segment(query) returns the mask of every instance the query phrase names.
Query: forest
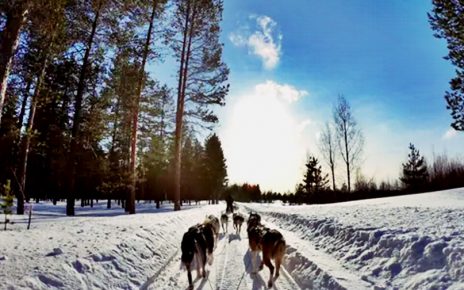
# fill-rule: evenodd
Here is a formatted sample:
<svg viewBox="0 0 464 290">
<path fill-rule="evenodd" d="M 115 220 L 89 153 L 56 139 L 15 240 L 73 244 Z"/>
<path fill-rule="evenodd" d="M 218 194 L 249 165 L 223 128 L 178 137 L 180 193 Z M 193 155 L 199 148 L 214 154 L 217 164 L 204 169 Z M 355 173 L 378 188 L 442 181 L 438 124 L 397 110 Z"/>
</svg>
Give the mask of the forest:
<svg viewBox="0 0 464 290">
<path fill-rule="evenodd" d="M 217 200 L 219 187 L 225 183 L 225 165 L 220 140 L 212 133 L 203 144 L 196 136 L 198 131 L 205 132 L 217 121 L 212 105 L 223 105 L 228 89 L 228 68 L 222 61 L 222 45 L 219 41 L 222 1 L 217 0 L 179 1 L 119 1 L 103 0 L 87 1 L 51 0 L 25 1 L 2 1 L 0 5 L 1 56 L 0 135 L 0 183 L 5 185 L 8 179 L 18 202 L 17 212 L 21 215 L 25 200 L 36 199 L 67 200 L 67 215 L 74 215 L 75 200 L 81 200 L 82 207 L 95 199 L 119 200 L 129 213 L 135 213 L 135 200 L 155 200 L 158 207 L 161 200 L 174 200 L 176 209 L 180 209 L 181 199 L 204 199 Z M 177 63 L 168 74 L 176 74 L 176 82 L 164 85 L 147 72 L 149 66 L 155 67 L 166 59 L 173 59 Z"/>
<path fill-rule="evenodd" d="M 226 160 L 219 137 L 211 130 L 219 120 L 214 109 L 224 105 L 229 89 L 229 69 L 223 60 L 223 45 L 220 40 L 223 0 L 131 0 L 125 1 L 103 0 L 82 1 L 72 0 L 8 0 L 0 3 L 0 183 L 17 198 L 17 214 L 23 214 L 25 201 L 48 199 L 53 201 L 66 200 L 66 215 L 73 215 L 77 200 L 81 206 L 93 205 L 94 200 L 115 200 L 129 213 L 135 213 L 135 201 L 153 201 L 157 208 L 165 201 L 172 201 L 177 211 L 184 202 L 207 200 L 214 203 L 228 195 L 242 201 L 268 201 L 277 199 L 292 203 L 324 203 L 445 189 L 464 186 L 464 164 L 462 160 L 449 158 L 445 153 L 433 156 L 428 163 L 414 145 L 409 145 L 410 152 L 402 166 L 399 180 L 387 180 L 379 183 L 362 174 L 364 136 L 347 99 L 341 94 L 333 108 L 333 115 L 322 128 L 318 146 L 320 156 L 308 155 L 303 176 L 293 192 L 279 193 L 268 191 L 262 192 L 258 184 L 228 184 Z M 462 53 L 455 53 L 461 47 L 455 38 L 461 28 L 447 27 L 447 20 L 455 14 L 439 6 L 441 1 L 436 1 L 436 8 L 428 17 L 437 37 L 446 39 L 450 45 L 450 58 L 458 67 L 462 66 Z M 462 97 L 459 93 L 463 74 L 458 73 L 445 97 L 454 119 L 452 126 L 462 132 Z M 164 74 L 174 75 L 174 82 L 163 83 L 148 71 L 166 70 L 162 63 L 170 61 L 174 63 Z"/>
</svg>

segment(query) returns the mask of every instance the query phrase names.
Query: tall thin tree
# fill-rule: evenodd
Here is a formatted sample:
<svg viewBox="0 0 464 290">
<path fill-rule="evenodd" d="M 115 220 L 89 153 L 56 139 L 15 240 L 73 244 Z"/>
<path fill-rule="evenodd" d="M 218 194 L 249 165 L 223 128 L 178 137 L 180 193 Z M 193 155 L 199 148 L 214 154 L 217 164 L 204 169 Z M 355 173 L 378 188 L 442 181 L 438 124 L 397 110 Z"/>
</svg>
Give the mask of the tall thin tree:
<svg viewBox="0 0 464 290">
<path fill-rule="evenodd" d="M 135 214 L 135 200 L 137 180 L 136 164 L 137 154 L 136 152 L 137 148 L 137 133 L 138 127 L 139 107 L 140 99 L 144 84 L 145 72 L 145 66 L 149 55 L 153 28 L 155 16 L 158 8 L 163 1 L 157 0 L 153 0 L 152 3 L 151 13 L 148 25 L 148 29 L 143 50 L 137 84 L 136 85 L 136 94 L 134 100 L 134 105 L 132 121 L 131 142 L 130 173 L 131 171 L 132 184 L 130 192 L 130 196 L 128 200 L 128 206 L 127 206 L 129 214 Z"/>
<path fill-rule="evenodd" d="M 180 211 L 180 198 L 182 139 L 184 117 L 196 118 L 202 122 L 217 122 L 217 118 L 212 111 L 208 110 L 208 106 L 215 104 L 223 105 L 225 96 L 228 91 L 228 87 L 225 83 L 228 77 L 229 70 L 222 60 L 222 45 L 219 40 L 220 24 L 222 17 L 223 4 L 222 0 L 176 0 L 171 32 L 171 46 L 175 56 L 179 62 L 176 119 L 174 165 L 175 202 L 174 209 Z"/>
<path fill-rule="evenodd" d="M 10 72 L 12 61 L 19 39 L 19 35 L 29 11 L 30 0 L 19 0 L 17 1 L 3 1 L 0 5 L 0 9 L 6 13 L 6 22 L 4 30 L 0 33 L 0 123 L 1 125 L 1 120 L 8 78 Z"/>
<path fill-rule="evenodd" d="M 90 56 L 93 44 L 94 44 L 96 34 L 104 2 L 104 0 L 96 0 L 91 3 L 93 14 L 93 19 L 91 22 L 91 26 L 90 33 L 85 44 L 85 50 L 79 77 L 76 95 L 75 97 L 73 123 L 71 133 L 70 158 L 70 177 L 69 190 L 67 199 L 66 212 L 67 216 L 74 216 L 75 212 L 74 210 L 76 190 L 75 181 L 76 183 L 76 154 L 78 149 L 80 128 L 82 120 L 82 108 L 84 93 L 86 86 L 87 72 L 90 62 Z"/>
<path fill-rule="evenodd" d="M 349 193 L 351 190 L 351 174 L 357 166 L 362 154 L 364 142 L 364 137 L 352 113 L 349 103 L 343 95 L 339 95 L 336 105 L 334 106 L 333 113 L 338 148 L 341 156 L 346 166 L 347 180 L 347 189 Z"/>
<path fill-rule="evenodd" d="M 318 144 L 323 158 L 326 162 L 330 168 L 331 174 L 332 184 L 332 188 L 335 192 L 336 188 L 335 176 L 336 156 L 336 138 L 330 123 L 326 121 L 325 127 L 322 129 L 320 139 Z"/>
</svg>

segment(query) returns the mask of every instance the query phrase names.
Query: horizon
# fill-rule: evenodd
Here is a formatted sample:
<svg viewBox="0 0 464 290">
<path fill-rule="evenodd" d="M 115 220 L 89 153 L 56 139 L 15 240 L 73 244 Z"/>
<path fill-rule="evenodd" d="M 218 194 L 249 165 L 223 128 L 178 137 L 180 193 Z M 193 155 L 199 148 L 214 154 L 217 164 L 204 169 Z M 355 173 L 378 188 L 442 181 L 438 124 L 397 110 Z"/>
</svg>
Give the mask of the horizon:
<svg viewBox="0 0 464 290">
<path fill-rule="evenodd" d="M 224 58 L 231 71 L 229 81 L 231 88 L 224 108 L 219 109 L 219 123 L 215 131 L 221 139 L 227 161 L 229 181 L 233 183 L 258 183 L 262 189 L 283 192 L 292 191 L 302 179 L 307 153 L 316 155 L 322 163 L 324 173 L 330 173 L 316 145 L 322 125 L 332 119 L 332 107 L 338 95 L 343 94 L 351 105 L 354 116 L 365 136 L 363 161 L 360 167 L 362 175 L 377 182 L 398 180 L 402 163 L 406 161 L 409 143 L 414 143 L 429 162 L 435 154 L 447 153 L 451 158 L 462 158 L 463 135 L 450 127 L 451 118 L 443 97 L 455 68 L 443 57 L 447 54 L 446 41 L 434 37 L 426 15 L 432 8 L 431 3 L 398 1 L 377 3 L 352 2 L 350 6 L 342 5 L 340 1 L 325 3 L 301 1 L 288 5 L 275 1 L 267 5 L 262 1 L 225 3 L 221 38 L 224 45 Z M 345 174 L 340 163 L 337 172 L 338 186 L 342 184 Z"/>
</svg>

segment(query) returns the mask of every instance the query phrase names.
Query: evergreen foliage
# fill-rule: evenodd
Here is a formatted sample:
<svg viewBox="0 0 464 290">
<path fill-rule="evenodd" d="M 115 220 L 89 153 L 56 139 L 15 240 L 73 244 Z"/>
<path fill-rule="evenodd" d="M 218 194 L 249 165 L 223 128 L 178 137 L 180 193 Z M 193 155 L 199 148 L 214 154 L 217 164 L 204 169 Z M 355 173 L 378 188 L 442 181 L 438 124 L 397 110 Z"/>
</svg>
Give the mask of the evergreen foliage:
<svg viewBox="0 0 464 290">
<path fill-rule="evenodd" d="M 456 76 L 450 82 L 450 91 L 445 92 L 445 99 L 447 103 L 447 109 L 451 110 L 451 115 L 453 119 L 451 125 L 455 130 L 464 131 L 464 2 L 451 0 L 432 0 L 433 6 L 432 12 L 428 14 L 430 23 L 435 33 L 435 37 L 445 39 L 449 52 L 445 59 L 449 60 L 456 68 Z"/>
<path fill-rule="evenodd" d="M 216 134 L 212 134 L 206 141 L 205 145 L 204 162 L 205 168 L 204 189 L 215 203 L 217 203 L 218 199 L 227 183 L 227 167 L 225 163 L 226 162 L 222 148 L 221 142 Z"/>
<path fill-rule="evenodd" d="M 419 151 L 411 142 L 409 146 L 410 152 L 408 155 L 408 161 L 402 164 L 403 167 L 401 181 L 405 186 L 407 190 L 414 192 L 421 190 L 424 186 L 427 180 L 428 174 L 427 165 L 424 157 L 420 155 Z"/>
<path fill-rule="evenodd" d="M 313 156 L 309 156 L 305 165 L 306 167 L 306 172 L 304 176 L 303 184 L 305 192 L 309 196 L 316 194 L 326 189 L 329 182 L 328 178 L 328 174 L 322 174 L 322 168 L 317 158 Z"/>
</svg>

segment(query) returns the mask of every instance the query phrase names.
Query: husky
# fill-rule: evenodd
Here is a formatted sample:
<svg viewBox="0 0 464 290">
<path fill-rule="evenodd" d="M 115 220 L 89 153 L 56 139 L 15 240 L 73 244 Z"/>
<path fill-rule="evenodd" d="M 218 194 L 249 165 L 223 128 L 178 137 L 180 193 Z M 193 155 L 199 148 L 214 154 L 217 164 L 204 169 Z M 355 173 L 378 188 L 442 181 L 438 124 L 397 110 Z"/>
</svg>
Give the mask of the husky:
<svg viewBox="0 0 464 290">
<path fill-rule="evenodd" d="M 214 235 L 214 231 L 212 225 L 208 223 L 203 224 L 198 224 L 189 228 L 187 232 L 184 235 L 181 244 L 181 249 L 182 253 L 181 258 L 182 264 L 186 267 L 189 285 L 189 289 L 193 289 L 193 285 L 191 272 L 192 265 L 195 259 L 196 268 L 198 277 L 202 276 L 204 279 L 206 276 L 206 261 L 210 266 L 212 263 L 212 259 L 207 259 L 212 256 L 215 242 Z"/>
<path fill-rule="evenodd" d="M 241 227 L 244 221 L 244 217 L 239 213 L 233 213 L 233 224 L 235 231 L 236 229 L 236 234 L 239 235 L 241 231 Z"/>
<path fill-rule="evenodd" d="M 221 224 L 224 234 L 228 232 L 228 215 L 226 213 L 222 213 L 224 214 L 221 214 Z"/>
<path fill-rule="evenodd" d="M 208 215 L 210 216 L 207 216 L 204 222 L 204 224 L 208 224 L 207 223 L 211 224 L 212 227 L 214 232 L 215 238 L 215 248 L 219 237 L 220 226 L 219 219 L 213 215 Z"/>
<path fill-rule="evenodd" d="M 268 282 L 268 286 L 270 289 L 273 285 L 273 281 L 279 277 L 280 273 L 280 268 L 286 249 L 286 243 L 284 238 L 280 232 L 276 230 L 267 228 L 261 224 L 261 217 L 256 213 L 251 213 L 247 222 L 247 228 L 249 244 L 252 254 L 251 261 L 252 259 L 252 273 L 257 273 L 256 262 L 257 256 L 260 251 L 262 251 L 263 258 L 258 270 L 262 270 L 264 264 L 270 269 L 270 276 Z M 271 261 L 271 260 L 275 260 L 275 268 Z M 274 274 L 274 268 L 275 270 L 275 277 Z"/>
</svg>

